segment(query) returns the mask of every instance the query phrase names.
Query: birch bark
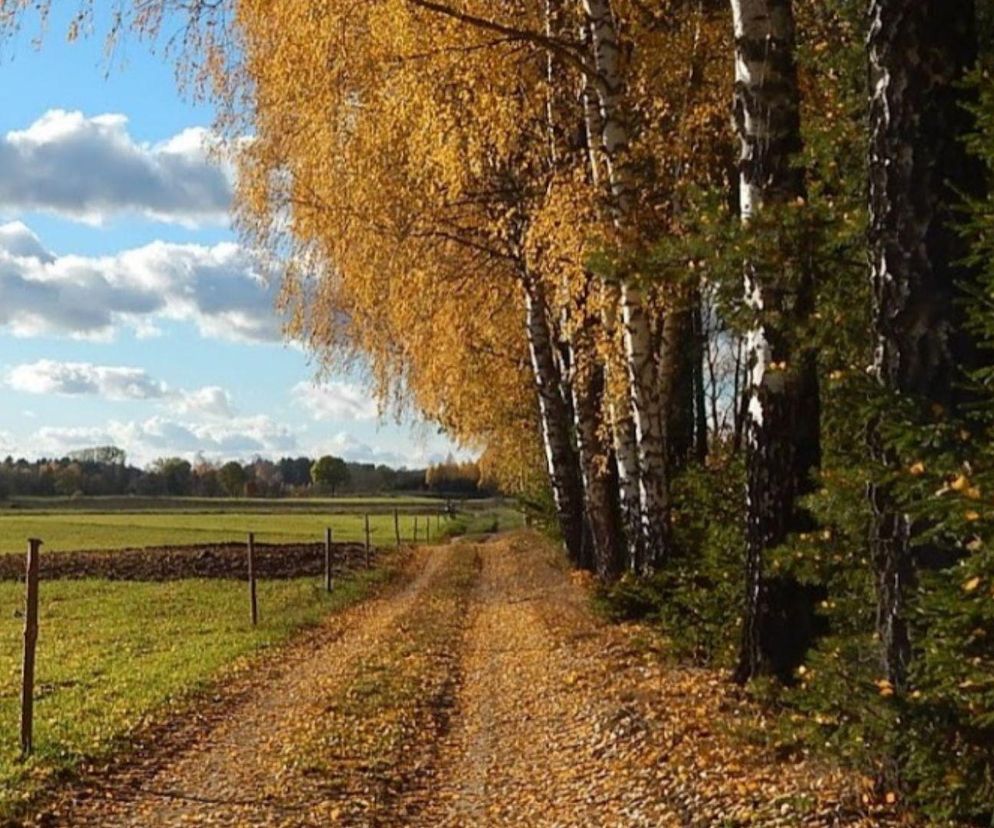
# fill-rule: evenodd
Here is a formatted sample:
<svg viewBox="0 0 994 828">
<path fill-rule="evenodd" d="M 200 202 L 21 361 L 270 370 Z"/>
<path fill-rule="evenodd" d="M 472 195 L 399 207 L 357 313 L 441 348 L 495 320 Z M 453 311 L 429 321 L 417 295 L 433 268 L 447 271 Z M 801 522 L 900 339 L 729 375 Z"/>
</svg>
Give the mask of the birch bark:
<svg viewBox="0 0 994 828">
<path fill-rule="evenodd" d="M 964 400 L 959 371 L 976 363 L 976 348 L 966 332 L 957 298 L 963 284 L 974 276 L 959 263 L 967 251 L 956 231 L 954 209 L 963 194 L 979 195 L 985 173 L 967 154 L 962 138 L 974 128 L 960 82 L 977 57 L 976 10 L 974 0 L 871 0 L 868 51 L 871 87 L 870 123 L 871 129 L 870 165 L 871 263 L 877 348 L 874 368 L 883 387 L 954 411 Z M 906 683 L 911 646 L 904 604 L 915 570 L 909 545 L 915 529 L 897 509 L 887 488 L 869 487 L 874 516 L 872 556 L 877 578 L 878 628 L 884 672 L 897 690 Z M 878 446 L 871 446 L 880 461 L 892 462 Z"/>
<path fill-rule="evenodd" d="M 619 489 L 618 472 L 611 444 L 606 440 L 601 425 L 604 421 L 605 405 L 605 367 L 597 358 L 593 332 L 594 320 L 588 319 L 573 332 L 574 347 L 578 357 L 571 383 L 576 421 L 577 444 L 586 498 L 587 521 L 592 541 L 594 569 L 603 580 L 612 580 L 623 571 L 625 560 L 625 545 L 621 522 L 622 516 L 618 495 Z"/>
<path fill-rule="evenodd" d="M 651 327 L 641 287 L 631 274 L 625 274 L 618 281 L 633 416 L 638 454 L 641 536 L 644 547 L 644 568 L 650 570 L 659 565 L 669 552 L 669 497 L 665 446 L 663 396 Z M 613 220 L 623 236 L 633 229 L 633 183 L 628 158 L 631 137 L 628 106 L 620 56 L 617 28 L 609 0 L 582 0 L 590 35 L 590 44 L 595 72 L 592 78 L 599 102 L 600 144 L 604 158 Z"/>
<path fill-rule="evenodd" d="M 796 518 L 796 500 L 809 484 L 809 472 L 819 461 L 819 408 L 815 356 L 791 344 L 788 333 L 799 328 L 812 309 L 813 286 L 804 278 L 793 295 L 785 295 L 777 275 L 765 273 L 761 267 L 749 265 L 745 281 L 746 298 L 760 321 L 747 333 L 748 405 L 744 427 L 747 473 L 746 588 L 741 646 L 736 678 L 742 682 L 765 670 L 767 654 L 763 652 L 763 624 L 770 611 L 763 567 L 765 550 L 783 543 Z M 802 145 L 800 126 L 800 100 L 795 59 L 795 28 L 791 0 L 731 0 L 735 42 L 735 75 L 734 120 L 740 143 L 740 205 L 742 220 L 748 224 L 765 206 L 782 205 L 805 197 L 804 170 L 797 164 Z"/>
<path fill-rule="evenodd" d="M 611 431 L 620 513 L 620 525 L 624 535 L 628 567 L 633 572 L 642 572 L 644 564 L 639 462 L 635 428 L 630 407 L 621 411 L 610 393 L 605 393 L 605 406 Z M 591 180 L 595 187 L 600 185 L 603 179 L 601 150 L 602 130 L 598 95 L 594 80 L 590 74 L 584 74 L 582 97 L 586 143 Z M 615 341 L 617 326 L 617 314 L 620 303 L 620 291 L 616 282 L 604 280 L 601 286 L 602 317 L 601 322 L 606 338 L 611 342 Z M 586 20 L 580 30 L 580 41 L 589 47 L 591 40 L 590 28 Z M 604 366 L 604 388 L 611 386 L 611 364 L 608 360 Z"/>
<path fill-rule="evenodd" d="M 583 564 L 584 510 L 583 488 L 578 456 L 572 441 L 569 407 L 562 393 L 563 385 L 558 366 L 550 323 L 548 304 L 542 286 L 531 274 L 526 273 L 522 275 L 526 313 L 526 325 L 529 347 L 539 404 L 543 440 L 558 522 L 567 552 L 574 564 Z"/>
</svg>

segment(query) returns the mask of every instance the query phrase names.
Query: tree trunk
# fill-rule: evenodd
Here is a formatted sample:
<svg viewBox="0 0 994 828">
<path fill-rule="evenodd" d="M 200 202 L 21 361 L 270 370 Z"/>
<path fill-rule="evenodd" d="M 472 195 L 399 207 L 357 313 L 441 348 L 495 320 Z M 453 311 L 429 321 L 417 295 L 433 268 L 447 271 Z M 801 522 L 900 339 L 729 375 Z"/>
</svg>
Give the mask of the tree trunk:
<svg viewBox="0 0 994 828">
<path fill-rule="evenodd" d="M 550 328 L 549 309 L 542 286 L 531 274 L 525 273 L 522 279 L 524 290 L 528 341 L 538 396 L 543 439 L 558 521 L 568 555 L 577 566 L 584 564 L 583 536 L 584 526 L 583 490 L 578 457 L 572 442 L 570 410 L 562 393 L 563 387 Z"/>
<path fill-rule="evenodd" d="M 609 404 L 614 452 L 617 468 L 621 522 L 624 530 L 628 555 L 628 567 L 633 573 L 640 574 L 645 572 L 644 538 L 642 533 L 640 471 L 635 424 L 630 414 L 618 412 L 613 404 Z"/>
<path fill-rule="evenodd" d="M 653 569 L 661 563 L 669 552 L 670 519 L 662 392 L 653 344 L 654 339 L 641 288 L 631 275 L 623 275 L 619 283 L 625 345 L 638 452 L 642 540 L 644 544 L 646 568 Z M 596 73 L 593 79 L 600 108 L 600 139 L 608 181 L 612 217 L 623 238 L 633 229 L 633 180 L 629 161 L 630 137 L 629 114 L 615 22 L 609 0 L 582 0 L 590 33 L 590 43 Z"/>
<path fill-rule="evenodd" d="M 624 532 L 630 570 L 635 573 L 645 572 L 645 541 L 642 523 L 641 477 L 636 428 L 630 407 L 625 408 L 615 403 L 606 389 L 608 411 L 617 470 L 621 522 Z M 608 339 L 614 342 L 617 328 L 616 322 L 617 306 L 620 300 L 616 285 L 605 280 L 604 287 L 602 326 Z M 607 363 L 605 377 L 605 384 L 608 379 Z"/>
<path fill-rule="evenodd" d="M 619 411 L 609 392 L 611 362 L 607 361 L 604 366 L 605 407 L 611 432 L 615 469 L 611 477 L 616 480 L 620 521 L 629 568 L 634 572 L 641 571 L 643 561 L 638 453 L 634 424 L 629 413 Z M 591 183 L 598 187 L 602 179 L 600 144 L 602 131 L 598 98 L 594 82 L 590 75 L 584 75 L 584 87 L 581 92 L 588 159 Z M 602 328 L 607 339 L 613 343 L 617 326 L 616 319 L 620 298 L 616 284 L 604 280 L 602 284 Z M 588 46 L 591 39 L 590 27 L 585 21 L 580 32 L 580 41 Z"/>
<path fill-rule="evenodd" d="M 670 309 L 664 323 L 661 347 L 661 379 L 666 407 L 666 434 L 667 460 L 671 470 L 683 467 L 693 455 L 696 423 L 695 416 L 695 386 L 694 359 L 696 351 L 694 344 L 694 316 L 692 304 L 688 300 L 685 304 Z"/>
<path fill-rule="evenodd" d="M 745 382 L 744 349 L 744 342 L 741 337 L 736 336 L 735 353 L 733 403 L 733 437 L 732 450 L 735 455 L 739 454 L 742 448 L 744 427 L 748 406 L 748 398 L 744 391 Z"/>
<path fill-rule="evenodd" d="M 974 0 L 871 0 L 868 46 L 871 96 L 870 116 L 871 134 L 870 165 L 871 258 L 877 345 L 875 369 L 884 388 L 918 398 L 926 406 L 937 404 L 952 413 L 965 401 L 961 371 L 977 364 L 975 344 L 964 328 L 961 284 L 974 276 L 960 262 L 967 249 L 956 231 L 954 209 L 962 194 L 979 195 L 985 171 L 967 155 L 962 140 L 974 127 L 960 83 L 977 56 L 976 10 Z M 909 545 L 914 530 L 886 488 L 869 489 L 874 515 L 872 554 L 878 586 L 878 627 L 885 673 L 896 689 L 904 687 L 912 649 L 902 603 L 915 574 Z M 871 434 L 871 450 L 879 461 L 891 463 L 876 434 Z"/>
<path fill-rule="evenodd" d="M 579 413 L 576 407 L 577 401 L 582 398 L 577 383 L 579 378 L 573 345 L 565 338 L 563 331 L 568 330 L 567 312 L 563 311 L 559 326 L 552 325 L 554 348 L 557 359 L 556 366 L 560 384 L 560 395 L 564 403 L 566 417 L 571 425 L 570 436 L 573 445 L 580 474 L 581 495 L 584 516 L 579 554 L 575 561 L 578 568 L 592 570 L 595 565 L 597 554 L 591 521 L 592 506 L 589 493 L 586 489 L 586 473 L 580 434 L 576 428 L 579 421 Z M 550 307 L 549 316 L 551 323 L 552 311 Z"/>
<path fill-rule="evenodd" d="M 819 413 L 815 355 L 801 352 L 789 339 L 790 332 L 798 329 L 812 309 L 813 287 L 803 279 L 793 296 L 782 289 L 779 273 L 767 273 L 756 263 L 747 266 L 745 296 L 760 320 L 747 336 L 748 388 L 749 402 L 744 430 L 747 472 L 746 586 L 741 647 L 736 679 L 743 682 L 767 670 L 779 656 L 764 646 L 766 627 L 775 615 L 763 570 L 765 550 L 782 544 L 797 521 L 796 499 L 809 486 L 809 473 L 819 460 Z M 735 123 L 740 142 L 740 210 L 746 224 L 766 206 L 782 205 L 805 196 L 804 172 L 796 163 L 802 147 L 800 131 L 800 100 L 795 59 L 795 31 L 791 0 L 732 0 L 736 54 Z"/>
<path fill-rule="evenodd" d="M 706 463 L 708 452 L 708 409 L 704 362 L 709 345 L 704 324 L 701 292 L 695 289 L 691 298 L 691 308 L 693 327 L 691 342 L 690 355 L 694 401 L 694 456 L 697 462 L 702 465 Z M 714 433 L 717 435 L 717 426 Z"/>
<path fill-rule="evenodd" d="M 604 420 L 604 403 L 605 379 L 604 366 L 598 361 L 590 328 L 593 320 L 589 320 L 590 324 L 579 328 L 574 336 L 576 350 L 581 357 L 574 373 L 572 384 L 578 448 L 586 500 L 587 517 L 592 543 L 594 568 L 600 578 L 610 580 L 616 578 L 624 568 L 624 546 L 618 492 L 618 472 L 612 449 L 605 439 Z"/>
</svg>

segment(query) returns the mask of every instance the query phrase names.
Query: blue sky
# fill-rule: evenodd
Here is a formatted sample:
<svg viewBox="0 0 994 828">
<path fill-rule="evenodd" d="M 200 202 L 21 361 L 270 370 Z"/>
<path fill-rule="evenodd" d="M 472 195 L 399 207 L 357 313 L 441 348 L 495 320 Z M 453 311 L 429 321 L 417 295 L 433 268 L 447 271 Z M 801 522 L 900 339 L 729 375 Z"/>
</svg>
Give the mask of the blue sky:
<svg viewBox="0 0 994 828">
<path fill-rule="evenodd" d="M 381 421 L 357 377 L 335 376 L 315 387 L 313 366 L 304 351 L 282 342 L 272 300 L 275 285 L 265 285 L 228 225 L 229 175 L 212 164 L 203 146 L 214 113 L 178 95 L 171 65 L 140 43 L 127 43 L 108 67 L 100 37 L 66 43 L 64 20 L 54 15 L 42 49 L 32 48 L 32 26 L 0 53 L 0 322 L 0 455 L 49 456 L 110 441 L 126 450 L 134 463 L 145 464 L 160 456 L 201 454 L 211 459 L 334 453 L 356 460 L 416 465 L 442 457 L 454 447 L 430 425 Z"/>
</svg>

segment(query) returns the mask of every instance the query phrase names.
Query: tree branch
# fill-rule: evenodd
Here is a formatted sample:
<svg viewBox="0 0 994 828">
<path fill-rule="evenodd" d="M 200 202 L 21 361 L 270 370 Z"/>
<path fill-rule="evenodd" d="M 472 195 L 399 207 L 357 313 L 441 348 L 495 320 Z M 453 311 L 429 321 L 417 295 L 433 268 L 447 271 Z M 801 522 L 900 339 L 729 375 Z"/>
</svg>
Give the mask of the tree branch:
<svg viewBox="0 0 994 828">
<path fill-rule="evenodd" d="M 538 32 L 516 28 L 454 8 L 434 0 L 408 0 L 412 5 L 456 20 L 470 26 L 503 35 L 509 40 L 526 42 L 553 53 L 587 76 L 596 76 L 596 70 L 582 59 L 573 45 Z"/>
</svg>

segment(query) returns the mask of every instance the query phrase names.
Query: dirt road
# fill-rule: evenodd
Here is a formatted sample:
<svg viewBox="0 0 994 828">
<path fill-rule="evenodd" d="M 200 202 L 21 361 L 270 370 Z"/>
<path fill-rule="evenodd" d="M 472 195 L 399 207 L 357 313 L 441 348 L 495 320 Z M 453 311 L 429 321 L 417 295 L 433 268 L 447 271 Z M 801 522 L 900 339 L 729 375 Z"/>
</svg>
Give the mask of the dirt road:
<svg viewBox="0 0 994 828">
<path fill-rule="evenodd" d="M 306 651 L 286 654 L 248 686 L 217 720 L 191 730 L 184 743 L 159 751 L 152 745 L 136 760 L 66 791 L 33 819 L 34 824 L 89 826 L 258 825 L 587 826 L 884 825 L 886 816 L 861 814 L 848 778 L 797 758 L 779 759 L 737 735 L 740 725 L 759 716 L 717 673 L 673 667 L 654 650 L 646 630 L 606 626 L 590 613 L 585 587 L 569 574 L 552 548 L 536 536 L 522 533 L 478 543 L 419 549 L 406 579 L 392 591 L 331 619 Z"/>
</svg>

